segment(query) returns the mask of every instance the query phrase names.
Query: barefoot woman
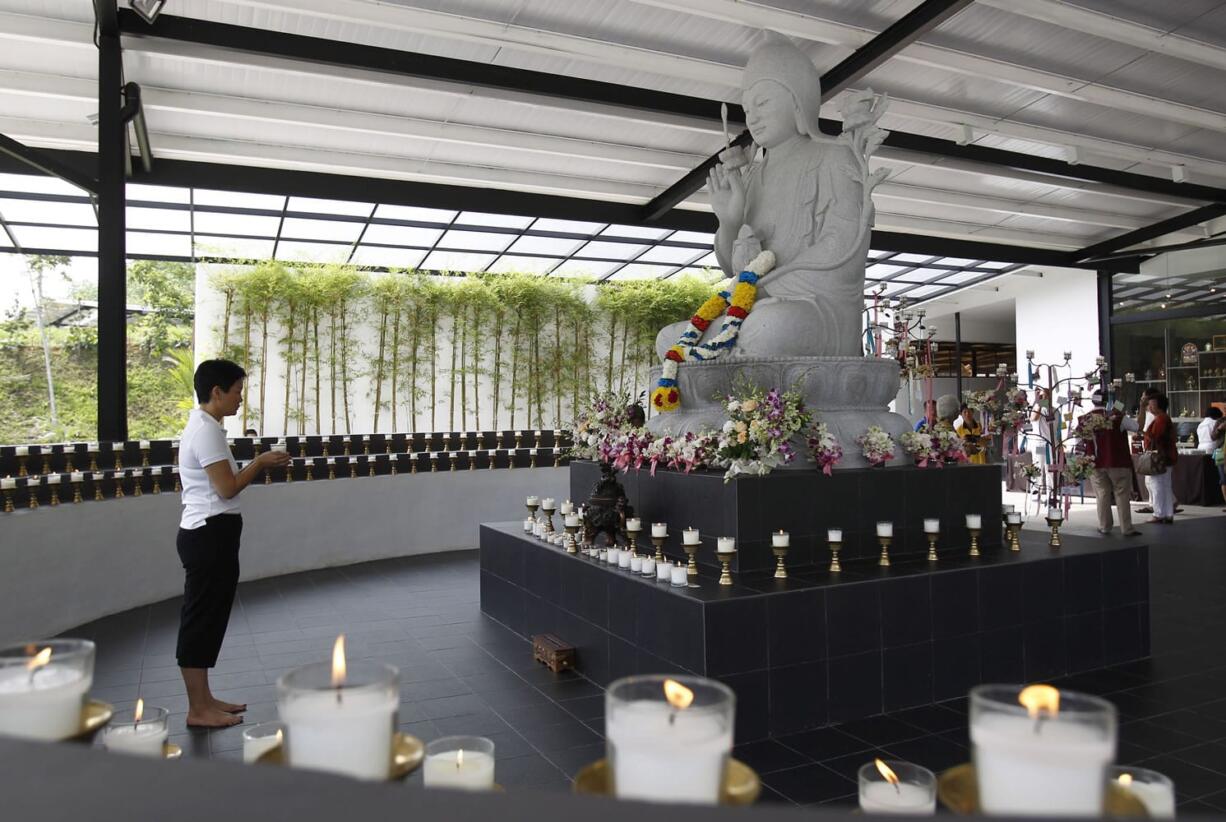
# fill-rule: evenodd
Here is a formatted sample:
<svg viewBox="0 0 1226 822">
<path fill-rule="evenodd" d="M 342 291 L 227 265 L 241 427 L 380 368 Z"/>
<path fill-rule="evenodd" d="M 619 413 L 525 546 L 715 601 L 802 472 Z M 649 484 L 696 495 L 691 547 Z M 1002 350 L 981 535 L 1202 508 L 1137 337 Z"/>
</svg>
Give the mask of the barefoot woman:
<svg viewBox="0 0 1226 822">
<path fill-rule="evenodd" d="M 230 451 L 221 419 L 235 414 L 241 403 L 245 372 L 238 364 L 219 359 L 202 362 L 195 372 L 194 387 L 200 405 L 192 411 L 180 440 L 179 463 L 184 508 L 177 537 L 177 550 L 185 570 L 185 589 L 176 654 L 189 698 L 188 727 L 218 728 L 239 724 L 245 705 L 226 703 L 211 695 L 207 670 L 215 665 L 226 630 L 239 576 L 238 555 L 242 523 L 237 495 L 265 469 L 284 466 L 289 460 L 288 454 L 269 451 L 259 455 L 240 472 Z"/>
</svg>

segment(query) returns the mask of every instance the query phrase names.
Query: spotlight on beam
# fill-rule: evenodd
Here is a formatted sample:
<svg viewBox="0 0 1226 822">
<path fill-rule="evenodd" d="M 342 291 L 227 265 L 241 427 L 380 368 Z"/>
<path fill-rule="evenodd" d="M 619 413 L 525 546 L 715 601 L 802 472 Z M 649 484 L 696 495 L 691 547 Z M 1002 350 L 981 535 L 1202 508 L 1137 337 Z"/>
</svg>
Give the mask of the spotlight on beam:
<svg viewBox="0 0 1226 822">
<path fill-rule="evenodd" d="M 130 0 L 129 4 L 132 10 L 136 12 L 146 23 L 152 24 L 160 13 L 165 3 L 165 0 Z"/>
</svg>

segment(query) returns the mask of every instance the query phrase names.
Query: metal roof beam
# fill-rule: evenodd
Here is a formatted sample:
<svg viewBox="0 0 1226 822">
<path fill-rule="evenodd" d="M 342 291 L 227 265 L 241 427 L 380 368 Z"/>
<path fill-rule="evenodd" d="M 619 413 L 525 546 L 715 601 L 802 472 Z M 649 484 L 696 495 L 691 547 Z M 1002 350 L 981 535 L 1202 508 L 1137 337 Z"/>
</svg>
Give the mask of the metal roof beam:
<svg viewBox="0 0 1226 822">
<path fill-rule="evenodd" d="M 1100 259 L 1105 255 L 1197 225 L 1226 214 L 1226 201 L 1210 204 L 1096 244 L 1082 249 L 1074 255 L 1079 262 L 1095 259 Z"/>
<path fill-rule="evenodd" d="M 3 134 L 0 134 L 0 153 L 8 156 L 44 174 L 59 178 L 93 195 L 97 193 L 98 184 L 94 178 L 60 162 L 52 155 L 42 150 L 28 146 Z"/>
</svg>

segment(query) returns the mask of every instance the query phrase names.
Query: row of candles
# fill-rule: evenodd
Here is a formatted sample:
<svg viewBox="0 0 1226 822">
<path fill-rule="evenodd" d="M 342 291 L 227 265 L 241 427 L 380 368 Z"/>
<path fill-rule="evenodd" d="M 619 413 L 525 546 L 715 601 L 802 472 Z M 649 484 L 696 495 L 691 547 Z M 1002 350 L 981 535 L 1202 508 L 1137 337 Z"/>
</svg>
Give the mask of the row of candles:
<svg viewBox="0 0 1226 822">
<path fill-rule="evenodd" d="M 1106 699 L 1040 685 L 982 685 L 971 690 L 969 721 L 981 811 L 992 816 L 1101 816 L 1108 778 L 1135 795 L 1154 818 L 1173 818 L 1175 793 L 1169 778 L 1143 769 L 1110 769 L 1116 753 L 1117 713 Z M 614 795 L 628 799 L 713 804 L 718 801 L 733 742 L 735 697 L 728 685 L 694 676 L 645 675 L 613 681 L 606 693 L 606 742 Z M 346 662 L 343 634 L 334 643 L 331 661 L 311 663 L 282 674 L 277 683 L 278 722 L 255 726 L 244 733 L 244 759 L 253 762 L 272 747 L 282 746 L 289 765 L 370 780 L 388 779 L 400 695 L 398 669 L 373 661 Z M 0 734 L 52 741 L 77 737 L 93 675 L 95 645 L 87 640 L 61 639 L 0 649 Z M 866 812 L 929 815 L 935 812 L 936 776 L 913 763 L 873 761 L 859 770 L 860 807 Z M 426 785 L 488 790 L 494 788 L 494 745 L 480 737 L 447 737 L 426 745 L 423 776 Z M 115 713 L 102 735 L 106 749 L 159 757 L 167 740 L 167 711 L 138 701 L 134 710 Z"/>
</svg>

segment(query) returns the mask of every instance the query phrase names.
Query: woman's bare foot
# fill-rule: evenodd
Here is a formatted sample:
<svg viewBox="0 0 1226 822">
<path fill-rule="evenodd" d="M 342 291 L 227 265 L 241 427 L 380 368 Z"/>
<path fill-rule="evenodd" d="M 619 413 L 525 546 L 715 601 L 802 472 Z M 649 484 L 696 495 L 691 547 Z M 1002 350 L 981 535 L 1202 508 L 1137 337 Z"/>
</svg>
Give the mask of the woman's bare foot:
<svg viewBox="0 0 1226 822">
<path fill-rule="evenodd" d="M 226 702 L 213 697 L 212 700 L 212 706 L 218 710 L 231 714 L 240 713 L 246 710 L 247 704 L 238 704 Z"/>
<path fill-rule="evenodd" d="M 243 718 L 214 707 L 210 707 L 201 711 L 189 710 L 186 721 L 187 728 L 197 728 L 212 729 L 230 727 L 241 723 Z"/>
</svg>

